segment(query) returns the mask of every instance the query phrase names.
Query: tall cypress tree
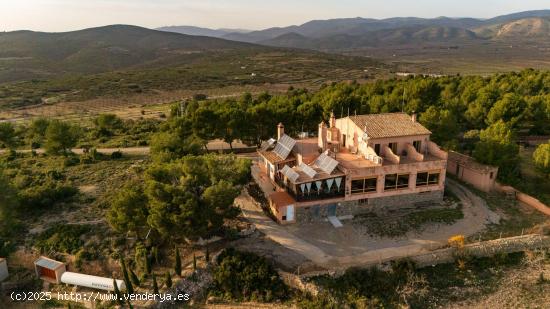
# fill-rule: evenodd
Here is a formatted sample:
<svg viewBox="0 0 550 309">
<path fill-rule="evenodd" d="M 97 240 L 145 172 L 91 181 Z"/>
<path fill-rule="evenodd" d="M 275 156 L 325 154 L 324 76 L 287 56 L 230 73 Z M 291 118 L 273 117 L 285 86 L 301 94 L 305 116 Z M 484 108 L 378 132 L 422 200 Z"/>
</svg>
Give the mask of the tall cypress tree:
<svg viewBox="0 0 550 309">
<path fill-rule="evenodd" d="M 193 271 L 195 272 L 197 268 L 197 261 L 195 253 L 193 256 Z"/>
<path fill-rule="evenodd" d="M 178 248 L 177 249 L 177 245 L 175 249 L 176 250 L 175 263 L 175 268 L 174 266 L 175 272 L 176 274 L 181 277 L 182 271 L 181 259 Z"/>
<path fill-rule="evenodd" d="M 117 283 L 115 279 L 113 279 L 114 293 L 115 294 L 117 303 L 122 307 L 124 304 L 123 300 L 122 299 L 122 295 L 118 287 Z"/>
<path fill-rule="evenodd" d="M 147 254 L 145 256 L 145 270 L 147 274 L 151 274 L 152 269 L 151 264 L 151 256 Z"/>
<path fill-rule="evenodd" d="M 155 264 L 158 265 L 160 262 L 160 258 L 158 250 L 158 249 L 156 246 L 152 248 L 151 253 L 153 263 L 151 264 Z"/>
<path fill-rule="evenodd" d="M 135 284 L 138 288 L 140 286 L 140 282 L 138 277 L 137 276 L 134 272 L 132 268 L 130 268 L 130 278 L 134 286 Z"/>
<path fill-rule="evenodd" d="M 156 278 L 155 274 L 153 273 L 152 277 L 153 281 L 153 290 L 154 294 L 160 294 Z"/>
<path fill-rule="evenodd" d="M 133 288 L 132 283 L 130 280 L 129 276 L 124 259 L 124 258 L 121 257 L 120 259 L 120 263 L 121 263 L 124 280 L 126 287 L 126 292 L 129 294 L 133 294 L 134 292 Z"/>
<path fill-rule="evenodd" d="M 171 275 L 169 271 L 167 271 L 165 277 L 165 284 L 167 288 L 171 288 L 172 286 L 172 280 Z"/>
<path fill-rule="evenodd" d="M 206 246 L 205 259 L 206 263 L 208 264 L 210 260 L 210 256 L 208 243 Z"/>
</svg>

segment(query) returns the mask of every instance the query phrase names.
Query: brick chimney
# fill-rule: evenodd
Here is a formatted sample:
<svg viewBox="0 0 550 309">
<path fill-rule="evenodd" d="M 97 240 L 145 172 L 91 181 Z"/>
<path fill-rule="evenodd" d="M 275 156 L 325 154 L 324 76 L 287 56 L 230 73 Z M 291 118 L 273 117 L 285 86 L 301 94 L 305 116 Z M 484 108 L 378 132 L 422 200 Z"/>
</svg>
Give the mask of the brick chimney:
<svg viewBox="0 0 550 309">
<path fill-rule="evenodd" d="M 411 118 L 413 122 L 417 122 L 417 115 L 414 111 L 413 114 L 412 113 Z"/>
<path fill-rule="evenodd" d="M 329 127 L 331 128 L 335 127 L 336 120 L 335 116 L 333 112 L 331 112 Z"/>
<path fill-rule="evenodd" d="M 277 126 L 277 140 L 280 140 L 283 135 L 285 134 L 284 131 L 284 125 L 281 123 L 280 122 Z"/>
</svg>

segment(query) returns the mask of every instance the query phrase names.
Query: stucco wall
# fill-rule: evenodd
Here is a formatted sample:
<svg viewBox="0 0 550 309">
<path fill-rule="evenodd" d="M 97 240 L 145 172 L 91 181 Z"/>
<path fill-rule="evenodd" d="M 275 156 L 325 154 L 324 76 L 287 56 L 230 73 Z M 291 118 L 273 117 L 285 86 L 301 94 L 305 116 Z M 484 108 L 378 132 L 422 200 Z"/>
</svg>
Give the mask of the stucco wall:
<svg viewBox="0 0 550 309">
<path fill-rule="evenodd" d="M 498 168 L 482 165 L 476 162 L 476 165 L 484 166 L 484 169 L 475 168 L 471 167 L 466 163 L 460 163 L 450 158 L 447 162 L 447 172 L 451 174 L 456 176 L 461 180 L 472 185 L 476 188 L 480 190 L 485 192 L 489 192 L 495 189 L 495 183 L 498 171 Z M 457 165 L 459 166 L 457 175 Z M 492 172 L 492 178 L 490 177 Z"/>
<path fill-rule="evenodd" d="M 368 145 L 369 146 L 374 149 L 375 144 L 380 144 L 382 149 L 383 145 L 388 146 L 389 143 L 398 143 L 397 151 L 396 155 L 400 155 L 407 147 L 407 143 L 411 144 L 415 141 L 421 141 L 421 153 L 423 153 L 427 150 L 429 138 L 429 135 L 417 135 L 415 136 L 410 136 L 386 138 L 370 139 Z M 361 143 L 360 142 L 363 135 L 363 128 L 359 128 L 350 118 L 343 118 L 339 119 L 336 119 L 336 126 L 340 131 L 340 135 L 346 135 L 346 147 L 355 146 L 353 147 L 358 147 L 361 152 L 365 153 L 365 149 L 361 148 Z"/>
</svg>

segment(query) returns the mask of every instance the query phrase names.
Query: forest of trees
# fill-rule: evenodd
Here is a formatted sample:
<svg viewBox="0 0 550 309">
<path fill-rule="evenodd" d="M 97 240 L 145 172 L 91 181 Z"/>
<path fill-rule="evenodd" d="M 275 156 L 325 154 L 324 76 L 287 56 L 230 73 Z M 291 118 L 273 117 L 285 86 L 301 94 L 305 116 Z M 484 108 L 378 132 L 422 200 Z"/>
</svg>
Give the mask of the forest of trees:
<svg viewBox="0 0 550 309">
<path fill-rule="evenodd" d="M 161 127 L 161 131 L 152 140 L 152 151 L 158 155 L 166 152 L 181 155 L 188 153 L 194 154 L 204 149 L 205 141 L 219 137 L 230 143 L 236 139 L 256 145 L 274 136 L 277 122 L 284 122 L 286 132 L 293 134 L 304 131 L 315 134 L 320 121 L 327 120 L 332 111 L 337 117 L 358 114 L 394 112 L 418 113 L 420 122 L 433 132 L 432 139 L 446 149 L 458 150 L 473 155 L 481 162 L 500 166 L 500 181 L 513 182 L 518 173 L 518 147 L 516 142 L 519 135 L 550 135 L 550 72 L 527 70 L 518 73 L 499 74 L 489 77 L 470 76 L 466 77 L 457 76 L 440 78 L 415 78 L 384 80 L 366 84 L 350 83 L 341 83 L 323 86 L 318 92 L 290 88 L 285 95 L 271 95 L 265 92 L 256 97 L 246 94 L 238 99 L 199 101 L 195 100 L 173 106 L 170 120 Z"/>
</svg>

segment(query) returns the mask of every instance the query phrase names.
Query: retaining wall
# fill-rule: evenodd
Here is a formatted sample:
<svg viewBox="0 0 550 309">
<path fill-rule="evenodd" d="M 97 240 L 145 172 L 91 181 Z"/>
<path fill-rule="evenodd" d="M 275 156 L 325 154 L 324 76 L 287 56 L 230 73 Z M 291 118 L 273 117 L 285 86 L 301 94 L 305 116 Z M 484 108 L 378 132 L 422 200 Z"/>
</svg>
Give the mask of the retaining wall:
<svg viewBox="0 0 550 309">
<path fill-rule="evenodd" d="M 526 235 L 486 241 L 465 245 L 462 252 L 468 255 L 478 257 L 489 257 L 501 253 L 511 253 L 550 247 L 550 236 L 544 236 L 537 234 Z M 322 275 L 327 275 L 335 278 L 344 274 L 346 270 L 342 268 L 326 271 L 312 272 L 302 275 L 298 275 L 284 272 L 280 272 L 282 278 L 287 285 L 305 292 L 309 293 L 314 296 L 319 294 L 323 289 L 307 279 Z M 453 248 L 443 248 L 424 254 L 407 257 L 416 263 L 417 267 L 425 267 L 434 265 L 454 262 L 455 256 L 459 249 Z M 389 262 L 393 259 L 388 259 L 375 263 L 371 263 L 355 266 L 364 268 L 373 267 L 377 267 L 384 268 L 389 266 Z"/>
<path fill-rule="evenodd" d="M 444 191 L 427 191 L 429 192 L 416 193 L 358 200 L 341 202 L 332 204 L 337 204 L 336 211 L 336 216 L 339 217 L 362 214 L 372 212 L 385 213 L 392 210 L 423 207 L 426 203 L 440 203 L 443 199 Z M 325 220 L 328 215 L 328 209 L 330 204 L 319 205 L 304 207 L 296 207 L 295 209 L 297 222 L 312 222 Z"/>
<path fill-rule="evenodd" d="M 495 187 L 498 191 L 503 193 L 508 194 L 514 195 L 516 200 L 525 204 L 537 210 L 546 215 L 550 216 L 550 208 L 539 200 L 514 188 L 514 187 L 502 185 L 498 182 Z"/>
</svg>

